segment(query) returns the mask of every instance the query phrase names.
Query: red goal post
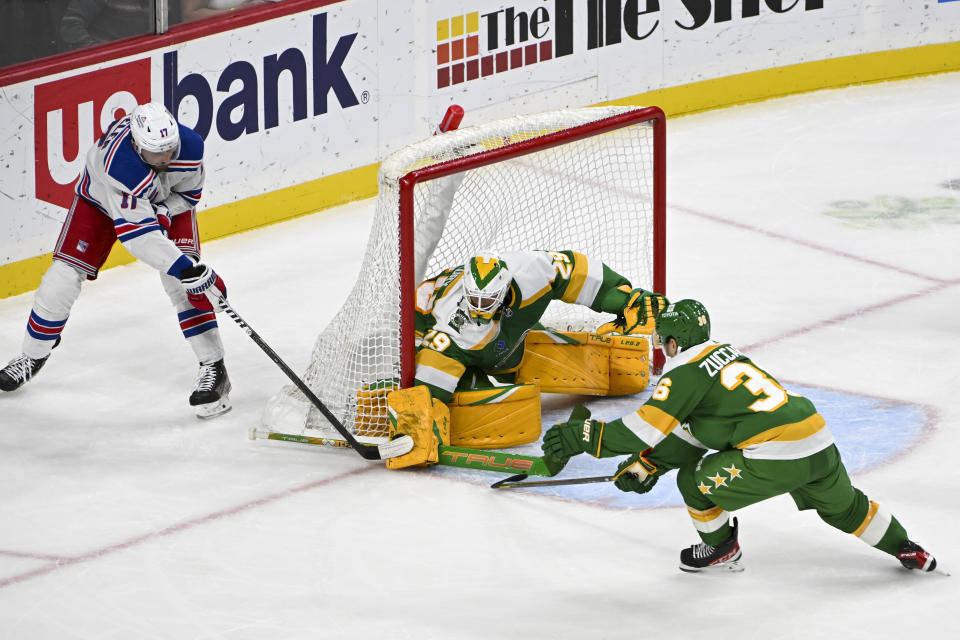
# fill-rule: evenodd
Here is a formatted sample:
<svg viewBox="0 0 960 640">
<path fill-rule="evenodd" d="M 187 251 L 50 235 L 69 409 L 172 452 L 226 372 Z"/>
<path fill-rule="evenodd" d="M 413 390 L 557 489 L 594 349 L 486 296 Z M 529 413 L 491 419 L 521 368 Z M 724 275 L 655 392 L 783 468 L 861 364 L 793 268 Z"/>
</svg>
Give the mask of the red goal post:
<svg viewBox="0 0 960 640">
<path fill-rule="evenodd" d="M 640 123 L 651 122 L 653 127 L 653 257 L 653 283 L 633 283 L 635 287 L 651 288 L 655 291 L 666 295 L 666 276 L 665 271 L 666 237 L 665 212 L 666 206 L 666 116 L 659 107 L 647 107 L 629 111 L 575 127 L 558 131 L 512 144 L 411 171 L 400 179 L 399 220 L 401 291 L 401 387 L 412 386 L 415 368 L 414 321 L 414 292 L 416 288 L 414 262 L 414 190 L 417 184 L 514 158 Z M 654 367 L 658 371 L 663 367 L 664 355 L 658 350 L 654 351 Z"/>
<path fill-rule="evenodd" d="M 381 438 L 386 435 L 385 389 L 411 386 L 414 376 L 416 288 L 419 282 L 484 250 L 572 249 L 600 260 L 638 286 L 666 294 L 666 142 L 666 120 L 658 107 L 592 107 L 518 116 L 435 135 L 392 153 L 380 166 L 377 206 L 358 280 L 338 313 L 319 335 L 303 380 L 357 437 Z M 288 387 L 270 399 L 261 422 L 271 430 L 289 433 L 311 429 L 329 432 L 328 424 L 295 388 Z M 546 326 L 562 330 L 592 330 L 611 317 L 582 306 L 551 302 L 541 322 Z M 662 365 L 662 354 L 655 352 L 654 369 Z"/>
</svg>

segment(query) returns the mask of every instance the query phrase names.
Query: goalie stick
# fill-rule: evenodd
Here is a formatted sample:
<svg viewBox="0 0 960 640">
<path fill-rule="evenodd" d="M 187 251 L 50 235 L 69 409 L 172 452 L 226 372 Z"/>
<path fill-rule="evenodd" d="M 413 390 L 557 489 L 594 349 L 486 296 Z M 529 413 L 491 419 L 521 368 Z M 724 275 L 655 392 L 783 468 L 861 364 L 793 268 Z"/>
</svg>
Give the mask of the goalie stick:
<svg viewBox="0 0 960 640">
<path fill-rule="evenodd" d="M 378 445 L 360 443 L 343 425 L 339 420 L 276 353 L 239 315 L 223 298 L 219 298 L 217 302 L 221 309 L 231 317 L 240 327 L 288 377 L 344 438 L 349 446 L 354 449 L 364 458 L 370 460 L 377 460 L 395 457 L 405 454 L 412 450 L 414 443 L 413 439 L 408 435 L 402 435 L 392 440 Z"/>
<path fill-rule="evenodd" d="M 576 478 L 551 480 L 540 480 L 528 481 L 528 474 L 519 474 L 501 480 L 492 484 L 490 488 L 497 489 L 504 489 L 528 487 L 570 485 L 608 482 L 614 480 L 616 476 L 600 476 Z"/>
<path fill-rule="evenodd" d="M 443 445 L 439 445 L 439 459 L 437 464 L 472 469 L 492 471 L 502 473 L 513 473 L 517 471 L 524 471 L 522 475 L 514 475 L 504 481 L 511 481 L 519 477 L 538 476 L 552 476 L 559 472 L 563 465 L 558 463 L 548 456 L 532 456 L 503 451 L 493 451 Z M 351 442 L 335 439 L 274 432 L 265 429 L 251 428 L 248 434 L 250 439 L 266 439 L 310 445 L 342 448 L 354 446 Z"/>
<path fill-rule="evenodd" d="M 285 373 L 289 378 L 346 440 L 341 440 L 271 432 L 267 430 L 252 428 L 249 433 L 250 439 L 260 438 L 342 448 L 355 448 L 365 459 L 379 459 L 399 456 L 409 452 L 414 447 L 414 440 L 408 435 L 403 435 L 388 442 L 378 445 L 360 443 L 327 408 L 306 385 L 253 330 L 239 316 L 224 300 L 219 300 L 221 306 Z M 434 135 L 457 129 L 464 116 L 464 109 L 459 105 L 453 104 L 448 107 L 442 119 L 434 130 Z"/>
</svg>

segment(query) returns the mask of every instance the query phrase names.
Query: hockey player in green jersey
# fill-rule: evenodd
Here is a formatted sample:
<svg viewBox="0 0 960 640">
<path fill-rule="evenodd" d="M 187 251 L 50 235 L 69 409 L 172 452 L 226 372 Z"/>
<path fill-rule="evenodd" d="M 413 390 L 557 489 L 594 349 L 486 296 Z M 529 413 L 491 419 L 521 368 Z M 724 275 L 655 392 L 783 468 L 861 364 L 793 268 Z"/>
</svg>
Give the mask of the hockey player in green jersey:
<svg viewBox="0 0 960 640">
<path fill-rule="evenodd" d="M 449 403 L 454 391 L 491 385 L 485 375 L 490 374 L 500 382 L 510 382 L 524 352 L 524 338 L 531 329 L 540 328 L 539 322 L 551 300 L 587 306 L 595 311 L 617 314 L 617 318 L 599 328 L 597 333 L 629 334 L 659 312 L 666 302 L 662 295 L 634 288 L 628 280 L 598 260 L 573 251 L 517 251 L 498 254 L 490 252 L 472 257 L 464 264 L 446 270 L 421 284 L 416 291 L 416 327 L 417 344 L 415 384 L 428 386 L 433 398 Z"/>
<path fill-rule="evenodd" d="M 896 557 L 908 570 L 933 571 L 937 560 L 919 545 L 911 541 L 897 518 L 852 485 L 825 421 L 809 399 L 789 392 L 773 377 L 732 346 L 710 340 L 710 320 L 704 305 L 694 300 L 682 300 L 668 306 L 656 319 L 654 341 L 668 359 L 661 380 L 647 402 L 632 414 L 606 423 L 591 419 L 584 407 L 578 407 L 569 421 L 552 427 L 543 438 L 543 452 L 564 460 L 583 451 L 597 457 L 633 454 L 618 467 L 616 485 L 623 491 L 647 492 L 667 469 L 678 468 L 677 485 L 702 542 L 681 551 L 680 570 L 695 572 L 708 568 L 741 569 L 736 517 L 731 520 L 729 512 L 788 492 L 800 510 L 813 509 L 828 524 Z"/>
</svg>

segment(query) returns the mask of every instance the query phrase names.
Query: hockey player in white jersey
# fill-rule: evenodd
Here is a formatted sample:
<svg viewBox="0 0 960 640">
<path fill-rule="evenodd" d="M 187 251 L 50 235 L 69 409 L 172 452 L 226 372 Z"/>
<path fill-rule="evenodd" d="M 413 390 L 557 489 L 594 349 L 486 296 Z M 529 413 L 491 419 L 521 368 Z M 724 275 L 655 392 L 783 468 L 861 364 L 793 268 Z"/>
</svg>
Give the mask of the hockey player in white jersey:
<svg viewBox="0 0 960 640">
<path fill-rule="evenodd" d="M 215 317 L 215 301 L 227 294 L 223 281 L 211 268 L 201 263 L 195 208 L 201 197 L 204 179 L 202 138 L 188 127 L 179 124 L 161 103 L 149 103 L 137 106 L 131 114 L 113 122 L 87 154 L 84 171 L 77 182 L 74 198 L 53 253 L 53 262 L 44 275 L 36 293 L 23 342 L 23 352 L 0 370 L 0 389 L 10 392 L 22 386 L 44 366 L 53 347 L 58 345 L 72 307 L 78 297 L 84 280 L 95 280 L 116 239 L 138 259 L 159 271 L 161 282 L 178 315 L 181 329 L 201 365 L 189 402 L 202 419 L 228 412 L 230 384 L 223 362 L 224 352 Z"/>
</svg>

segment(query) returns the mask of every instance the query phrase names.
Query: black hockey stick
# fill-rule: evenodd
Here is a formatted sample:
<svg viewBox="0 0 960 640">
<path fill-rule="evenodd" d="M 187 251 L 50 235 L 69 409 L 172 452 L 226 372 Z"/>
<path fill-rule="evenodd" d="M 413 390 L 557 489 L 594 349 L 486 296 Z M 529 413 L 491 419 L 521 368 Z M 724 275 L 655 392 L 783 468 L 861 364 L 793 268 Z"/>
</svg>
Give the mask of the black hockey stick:
<svg viewBox="0 0 960 640">
<path fill-rule="evenodd" d="M 528 475 L 524 474 L 521 474 L 509 477 L 492 484 L 490 488 L 499 489 L 519 488 L 526 487 L 547 486 L 570 485 L 608 482 L 614 480 L 616 476 L 600 476 L 576 478 L 551 480 L 543 480 L 527 481 Z"/>
<path fill-rule="evenodd" d="M 324 416 L 343 437 L 350 446 L 366 459 L 375 460 L 397 457 L 411 451 L 414 445 L 413 439 L 408 435 L 402 435 L 392 440 L 378 445 L 361 443 L 343 425 L 337 418 L 309 388 L 259 335 L 237 313 L 224 298 L 216 300 L 222 311 L 226 312 L 240 327 L 270 358 Z"/>
</svg>

